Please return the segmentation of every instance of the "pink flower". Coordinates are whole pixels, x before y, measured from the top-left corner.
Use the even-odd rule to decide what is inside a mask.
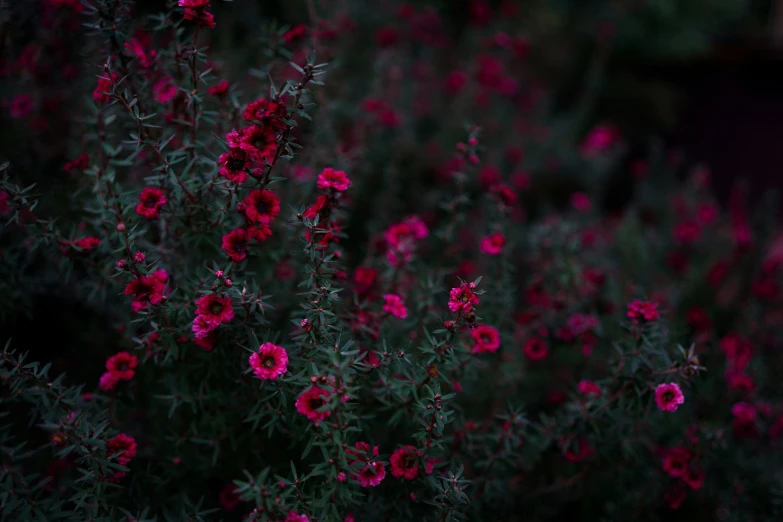
[[[196,340],[202,340],[207,338],[210,334],[210,333],[217,327],[206,320],[205,316],[197,315],[193,322],[192,326],[192,330],[194,334]]]
[[[592,203],[588,195],[582,192],[578,192],[571,195],[570,201],[573,208],[579,212],[584,213],[589,212],[592,208]]]
[[[234,317],[234,314],[231,297],[220,297],[216,294],[208,294],[200,298],[196,301],[197,309],[196,314],[204,318],[205,323],[215,328],[222,323],[231,321]]]
[[[684,396],[678,384],[674,383],[659,384],[655,391],[655,400],[658,407],[661,411],[670,412],[676,411],[680,405],[684,403]]]
[[[345,191],[352,184],[347,175],[344,171],[338,171],[331,168],[326,168],[318,175],[317,187],[322,190],[333,189],[334,191],[341,192]]]
[[[602,125],[594,128],[590,131],[581,144],[581,150],[583,155],[587,157],[595,156],[607,150],[620,139],[620,135],[619,131],[616,127],[608,125]]]
[[[475,343],[472,352],[475,353],[493,353],[497,351],[500,345],[500,336],[498,330],[492,327],[485,325],[481,325],[471,330],[470,335]]]
[[[657,320],[659,317],[659,313],[657,309],[657,304],[652,302],[647,302],[639,300],[635,300],[629,304],[626,316],[635,324],[648,323]]]
[[[317,425],[321,421],[331,416],[331,411],[316,411],[325,405],[331,394],[323,389],[313,385],[311,388],[299,395],[296,401],[295,406],[298,412],[306,417]]]
[[[258,352],[252,354],[249,359],[249,363],[258,379],[269,380],[274,380],[286,372],[289,359],[286,351],[283,347],[267,342],[260,346]]]
[[[284,522],[309,522],[309,520],[307,516],[302,514],[301,515],[292,510],[288,514]]]
[[[201,8],[205,7],[209,5],[210,0],[178,0],[178,6],[181,7],[196,9],[197,8]]]
[[[383,311],[401,319],[407,318],[408,313],[403,301],[402,297],[396,294],[386,294],[384,297],[384,304]]]
[[[600,397],[601,393],[601,388],[593,382],[585,380],[581,380],[578,386],[578,392],[588,396]]]
[[[502,233],[496,232],[482,239],[480,246],[481,252],[493,256],[501,254],[505,245],[506,241],[505,237]]]
[[[450,297],[448,305],[449,309],[453,312],[470,313],[475,305],[479,304],[480,300],[473,290],[475,286],[471,283],[462,283],[460,287],[452,288],[450,292]]]
[[[138,358],[126,351],[122,351],[108,358],[105,365],[106,369],[120,380],[131,380],[135,374],[135,369],[138,365]]]
[[[166,77],[157,81],[153,87],[153,93],[154,99],[160,103],[164,104],[168,103],[176,97],[177,93],[177,88],[172,77]]]
[[[99,386],[101,390],[106,391],[112,391],[116,386],[119,382],[119,377],[115,373],[109,372],[105,372],[100,378],[99,382]]]

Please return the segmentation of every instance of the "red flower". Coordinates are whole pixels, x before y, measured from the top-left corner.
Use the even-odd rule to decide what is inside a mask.
[[[249,239],[247,231],[245,229],[239,228],[232,231],[222,237],[222,248],[234,262],[239,262],[246,258],[249,247],[248,244]]]
[[[584,213],[589,212],[592,208],[592,203],[588,195],[582,192],[578,192],[571,195],[570,201],[573,208],[579,212]]]
[[[506,242],[505,236],[501,233],[497,232],[490,235],[482,239],[480,246],[481,252],[490,255],[497,255],[501,254]]]
[[[493,353],[497,351],[500,345],[500,336],[498,330],[492,327],[485,325],[481,325],[471,330],[470,335],[475,343],[472,352],[475,353]]]
[[[586,438],[582,437],[575,439],[574,435],[569,435],[560,440],[560,446],[563,451],[563,455],[569,462],[579,462],[593,456],[594,453]]]
[[[252,353],[249,359],[249,363],[256,377],[263,380],[273,380],[282,375],[286,372],[289,358],[286,351],[283,347],[267,342],[260,346],[258,352]]]
[[[752,356],[752,346],[750,342],[744,339],[736,333],[730,332],[721,339],[720,344],[721,349],[731,364],[734,370],[742,370],[746,367]]]
[[[289,45],[293,44],[299,40],[305,37],[307,33],[307,26],[303,24],[298,24],[287,31],[283,36],[283,40]]]
[[[316,386],[312,386],[311,388],[299,395],[296,401],[295,406],[298,412],[306,417],[317,425],[321,421],[331,416],[331,411],[316,411],[325,405],[331,394],[325,390]]]
[[[507,207],[511,207],[515,205],[517,201],[517,196],[515,192],[511,188],[506,185],[495,185],[490,191],[499,199],[501,203]]]
[[[409,480],[413,480],[419,475],[419,463],[422,456],[421,452],[412,446],[408,445],[394,451],[390,457],[391,473],[395,478]]]
[[[75,159],[66,163],[63,167],[65,171],[70,172],[76,170],[83,170],[89,167],[89,154],[83,154]]]
[[[147,187],[141,192],[139,198],[139,202],[136,207],[136,213],[148,219],[154,219],[158,218],[162,207],[167,203],[167,199],[160,188]]]
[[[243,202],[245,206],[245,213],[248,219],[252,221],[267,224],[279,214],[280,210],[280,202],[275,194],[265,189],[257,189],[250,192]]]
[[[310,522],[307,516],[303,514],[298,514],[296,511],[290,510],[284,522]]]
[[[184,18],[187,20],[196,21],[199,25],[204,27],[215,28],[216,24],[213,14],[205,10],[199,9],[192,9],[186,8],[184,14]]]
[[[417,240],[422,239],[427,236],[429,232],[425,224],[417,216],[411,216],[401,223],[393,225],[386,231],[385,236],[386,243],[388,247],[387,254],[387,258],[393,266],[399,266],[410,261],[412,257],[416,244]]]
[[[470,313],[475,305],[479,304],[480,300],[473,290],[476,286],[472,283],[462,283],[460,287],[452,288],[450,292],[450,297],[448,305],[449,309],[455,313]]]
[[[374,268],[360,266],[355,269],[353,279],[356,284],[356,289],[357,293],[361,294],[371,289],[377,279],[378,273]]]
[[[608,125],[602,125],[594,128],[590,131],[581,144],[581,150],[583,155],[587,157],[592,157],[606,151],[620,139],[620,135],[619,131],[616,127]]]
[[[371,459],[378,456],[378,447],[374,445],[371,453],[370,446],[364,442],[356,442],[355,447],[358,451],[351,449],[347,449],[348,453],[357,457],[356,461],[361,463],[358,469],[352,464],[352,476],[365,488],[377,486],[385,477],[386,473],[384,464]]]
[[[600,397],[601,393],[601,388],[593,382],[585,380],[581,380],[578,386],[578,391],[583,394],[589,396]]]
[[[272,162],[277,150],[277,138],[274,129],[254,125],[246,128],[230,132],[227,136],[227,140],[232,148],[239,147],[246,151],[251,159],[261,164],[265,164],[265,161]]]
[[[693,330],[697,332],[704,332],[710,329],[712,325],[711,319],[707,312],[703,309],[698,307],[695,307],[688,310],[686,314],[686,321]]]
[[[215,96],[223,96],[227,94],[230,87],[230,83],[226,80],[223,80],[214,86],[210,87],[208,91],[210,95]]]
[[[235,146],[219,156],[218,161],[220,167],[219,174],[223,177],[237,184],[242,183],[249,178],[245,170],[252,167],[248,154],[244,149]]]
[[[703,471],[692,467],[688,467],[682,476],[682,479],[691,489],[696,490],[701,489],[704,483],[705,475]]]
[[[282,129],[285,125],[281,122],[281,118],[285,118],[286,114],[285,106],[274,100],[268,100],[264,98],[259,98],[248,105],[243,114],[246,121],[251,122],[256,121],[277,131]]]
[[[201,317],[206,324],[210,325],[214,328],[225,322],[231,321],[234,317],[234,314],[231,297],[220,297],[216,294],[208,294],[200,298],[196,301],[197,309],[196,314]]]
[[[676,411],[680,405],[684,403],[684,396],[678,384],[674,383],[667,383],[658,385],[655,391],[655,400],[658,407],[661,411],[670,412]]]
[[[238,493],[240,488],[232,483],[227,485],[220,491],[218,501],[225,510],[230,511],[237,507],[241,501],[241,499]]]
[[[640,301],[641,300],[635,300],[628,305],[627,316],[634,324],[646,323],[654,321],[659,318],[659,314],[656,303]]]
[[[123,351],[111,356],[106,363],[106,369],[120,380],[131,380],[135,374],[135,369],[138,365],[138,358],[130,353]]]
[[[117,459],[117,462],[121,465],[125,466],[136,456],[137,444],[134,438],[122,433],[121,432],[107,443],[107,455],[110,456],[121,453]]]
[[[101,243],[101,240],[92,236],[86,236],[78,239],[74,239],[68,242],[62,242],[60,246],[63,253],[68,253],[68,247],[74,248],[77,252],[90,253]]]
[[[331,189],[338,192],[343,192],[352,184],[347,175],[344,171],[340,171],[330,168],[326,168],[318,175],[317,187],[322,190]]]
[[[178,6],[181,7],[189,8],[193,9],[202,8],[209,6],[210,0],[178,0]]]
[[[699,225],[694,221],[684,221],[676,225],[674,231],[674,235],[678,242],[683,243],[693,243],[698,239],[701,232]]]
[[[120,78],[116,73],[111,73],[111,76],[103,76],[99,77],[96,87],[92,94],[94,100],[99,103],[103,103],[109,100],[110,96],[104,93],[109,93],[112,89],[113,84]]]
[[[675,447],[665,455],[663,462],[663,470],[670,476],[675,478],[683,476],[692,457],[692,453],[684,447]]]
[[[324,215],[324,209],[329,210],[328,200],[327,196],[323,195],[319,195],[316,199],[315,203],[307,208],[304,213],[304,217],[308,219],[315,219],[316,216],[321,215],[321,221],[323,221]]]
[[[386,294],[384,297],[384,304],[383,311],[401,319],[407,318],[408,313],[403,301],[402,297],[396,294]]]
[[[162,303],[163,293],[169,276],[165,270],[157,270],[153,274],[140,276],[129,283],[124,290],[124,294],[128,296],[134,295],[132,309],[137,312],[146,309],[150,305],[156,305]]]
[[[151,48],[148,52],[144,43],[136,38],[132,38],[131,40],[124,43],[125,50],[137,58],[142,68],[149,68],[152,64],[157,55],[157,51]]]
[[[528,339],[523,348],[523,351],[526,357],[532,361],[538,361],[546,358],[548,354],[548,345],[544,340],[538,337],[533,336]]]

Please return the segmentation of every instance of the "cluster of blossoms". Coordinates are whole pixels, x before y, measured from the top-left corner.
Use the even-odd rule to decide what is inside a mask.
[[[131,305],[134,312],[139,312],[147,309],[151,306],[158,305],[164,300],[169,276],[165,270],[159,269],[150,274],[145,275],[138,273],[134,275],[134,279],[125,286],[124,293],[127,296],[132,296],[133,300]]]
[[[513,1],[468,0],[465,47],[458,47],[441,11],[425,0],[370,12],[353,1],[308,3],[309,25],[252,24],[262,38],[247,40],[248,55],[264,58],[245,80],[225,79],[244,53],[208,57],[226,43],[204,29],[216,27],[209,0],[178,0],[178,9],[146,20],[124,0],[90,0],[95,10],[74,0],[43,0],[42,18],[71,11],[105,39],[89,50],[91,62],[104,64],[82,92],[92,115],[69,120],[78,133],[58,160],[75,189],[73,213],[50,223],[27,195],[2,179],[0,213],[18,224],[2,230],[5,266],[24,265],[4,288],[27,288],[13,278],[46,267],[46,276],[61,270],[70,295],[121,324],[118,346],[101,371],[85,378],[98,386],[92,394],[50,392],[33,366],[0,363],[1,380],[31,395],[54,445],[64,449],[84,434],[107,441],[107,454],[123,467],[138,458],[121,488],[90,488],[93,479],[119,482],[124,476],[81,476],[95,456],[76,444],[65,457],[45,455],[25,469],[51,471],[50,497],[80,499],[74,519],[130,517],[136,506],[150,504],[148,518],[197,516],[201,508],[181,499],[201,498],[244,520],[353,522],[377,518],[415,520],[505,519],[523,510],[534,519],[551,519],[590,498],[588,519],[657,513],[658,508],[708,505],[743,520],[741,486],[775,482],[775,471],[750,453],[776,447],[783,435],[783,410],[773,383],[783,264],[763,258],[767,237],[733,195],[727,213],[706,191],[708,177],[702,169],[672,194],[664,172],[682,168],[673,158],[638,158],[619,126],[604,121],[577,139],[583,122],[551,124],[537,113],[547,82],[526,59],[547,31],[524,30],[523,19],[544,20],[548,6],[524,7]],[[14,95],[7,108],[15,122],[40,127],[59,98],[37,92]],[[639,200],[610,215],[603,180],[611,168],[639,187]],[[2,463],[11,477],[8,509],[22,511],[40,500],[16,487],[24,469],[13,454]],[[7,69],[28,74],[42,85],[52,72],[29,65],[59,46],[32,46]],[[339,63],[322,87],[314,56]],[[701,375],[699,358],[726,369]],[[632,16],[612,4],[608,20]],[[39,254],[52,245],[58,255],[55,264]],[[257,5],[233,13],[248,18]]]
[[[222,324],[231,321],[234,317],[234,311],[231,296],[226,296],[222,297],[214,292],[203,296],[194,302],[197,307],[195,320],[193,321],[192,330],[196,339],[205,339],[216,329]]]
[[[392,266],[401,266],[411,262],[416,251],[416,246],[418,242],[428,236],[429,230],[422,220],[416,216],[411,216],[402,222],[395,224],[388,228],[385,234],[386,246],[387,250],[386,255],[389,262]]]

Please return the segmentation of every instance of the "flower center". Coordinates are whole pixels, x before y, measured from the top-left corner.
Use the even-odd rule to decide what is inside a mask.
[[[245,163],[244,158],[233,156],[228,162],[228,166],[229,170],[235,171],[239,171],[243,168]]]
[[[255,206],[258,212],[263,215],[268,213],[270,208],[268,203],[265,200],[261,200],[257,202]]]
[[[672,402],[674,399],[674,395],[672,392],[668,391],[663,394],[663,400],[666,402]]]
[[[275,364],[275,360],[272,356],[268,356],[263,359],[262,364],[264,367],[268,368],[272,368]]]
[[[216,302],[211,305],[210,310],[213,314],[219,314],[222,310],[222,304]]]
[[[314,397],[309,399],[309,405],[311,409],[316,410],[324,405],[324,400],[319,397]]]

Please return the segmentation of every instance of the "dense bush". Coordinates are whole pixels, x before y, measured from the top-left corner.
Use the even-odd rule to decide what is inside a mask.
[[[616,32],[605,29],[593,42],[596,59],[573,106],[554,103],[553,88],[578,43],[530,16],[515,2],[469,2],[469,24],[446,24],[436,8],[419,4],[305,1],[303,25],[255,24],[252,42],[227,41],[218,10],[242,13],[242,4],[211,6],[204,0],[171,0],[148,11],[125,0],[49,0],[41,5],[34,26],[48,37],[4,63],[4,72],[21,73],[7,109],[38,152],[4,166],[0,193],[3,315],[16,319],[33,310],[29,295],[60,292],[85,309],[84,328],[104,321],[117,331],[68,356],[86,383],[33,360],[62,357],[55,345],[40,353],[21,335],[10,340],[2,354],[0,509],[5,520],[337,520],[659,520],[679,516],[693,520],[774,521],[783,516],[779,444],[783,423],[779,384],[782,250],[776,247],[772,206],[760,205],[752,213],[739,185],[725,209],[711,195],[708,169],[688,166],[654,141],[646,158],[630,158],[622,131],[607,121],[588,127],[603,60]],[[629,201],[607,205],[618,170],[630,183]],[[69,135],[65,163],[43,171],[62,135]],[[61,189],[38,174],[65,177]]]

